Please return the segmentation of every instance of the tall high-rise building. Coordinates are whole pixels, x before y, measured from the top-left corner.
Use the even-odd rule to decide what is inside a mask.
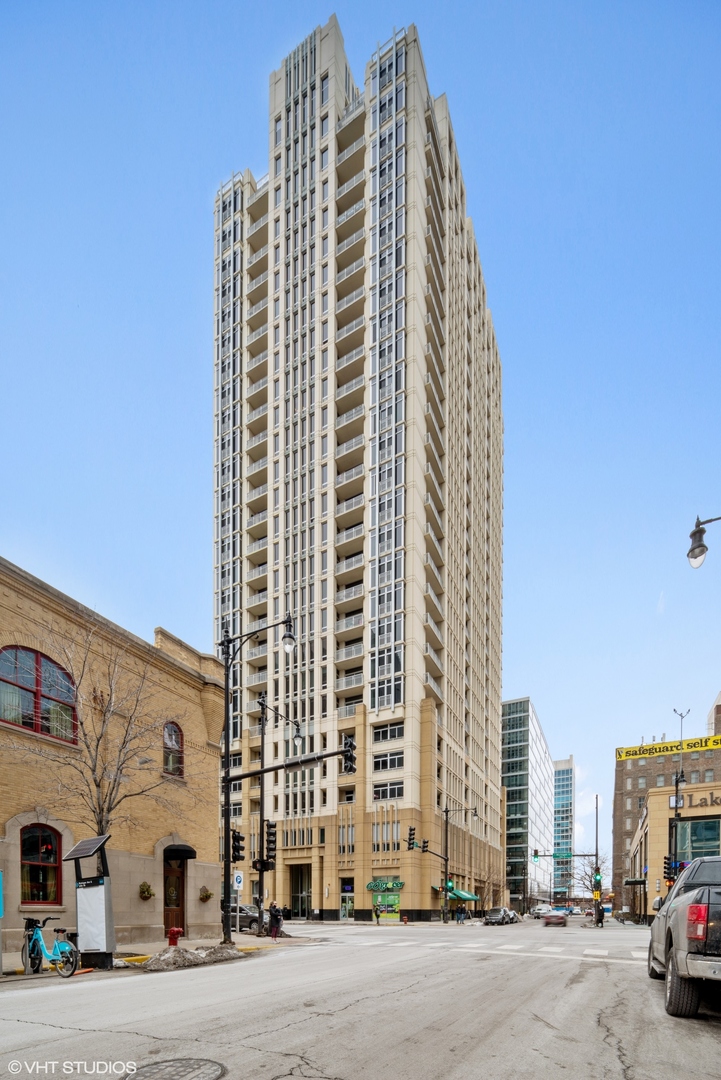
[[[442,864],[435,856],[405,850],[408,825],[443,854],[447,808],[450,866],[454,887],[488,906],[504,898],[504,819],[500,770],[502,467],[501,366],[446,97],[431,95],[416,28],[398,31],[368,60],[362,89],[354,81],[335,16],[311,33],[270,76],[269,175],[235,174],[218,192],[215,209],[215,630],[218,641],[226,622],[233,634],[257,629],[257,637],[233,669],[233,760],[245,768],[259,758],[260,693],[284,716],[300,722],[305,752],[336,748],[344,733],[356,737],[358,774],[340,776],[335,760],[301,771],[281,768],[293,749],[284,720],[271,713],[265,752],[280,765],[265,781],[265,810],[278,821],[278,858],[269,889],[297,915],[369,918],[375,896],[389,917],[403,910],[426,918],[438,911]],[[238,781],[232,812],[256,850],[259,784]],[[298,650],[287,659],[270,624],[290,612],[296,623]],[[247,871],[242,896],[249,901],[257,885]]]
[[[538,900],[549,901],[553,899],[554,766],[540,721],[529,697],[502,702],[502,780],[506,793],[506,841],[507,881],[511,902],[517,910],[525,911]],[[537,861],[533,852],[539,852]]]
[[[575,895],[574,884],[575,876],[573,858],[563,858],[565,854],[574,854],[575,782],[575,768],[572,754],[569,758],[554,761],[554,899],[562,901]]]

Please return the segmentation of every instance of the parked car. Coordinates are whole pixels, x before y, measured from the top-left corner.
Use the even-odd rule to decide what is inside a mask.
[[[540,904],[532,909],[531,913],[534,918],[539,919],[545,915],[551,912],[551,907],[547,904]]]
[[[510,922],[508,909],[504,907],[496,907],[489,910],[485,917],[485,925],[503,925]]]
[[[252,933],[257,932],[258,926],[259,908],[255,905],[242,905],[238,905],[237,918],[237,931],[246,930]],[[269,919],[269,914],[267,910],[264,910],[263,915],[264,926],[267,926]]]
[[[571,909],[570,914],[575,915],[582,915],[583,913],[581,908],[577,906],[575,906]]]
[[[567,926],[567,914],[565,910],[554,910],[550,909],[542,915],[542,918],[544,926],[554,925],[555,926]]]
[[[652,924],[648,955],[648,974],[653,979],[665,978],[665,1009],[671,1016],[694,1017],[698,1012],[702,991],[707,988],[721,986],[721,856],[694,859],[683,871],[665,898],[657,897],[652,906],[658,912]]]
[[[520,916],[516,911],[512,909],[508,909],[508,919],[509,923],[516,923],[520,922]]]

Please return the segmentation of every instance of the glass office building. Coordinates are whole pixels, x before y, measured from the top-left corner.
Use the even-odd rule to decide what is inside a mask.
[[[554,804],[554,766],[539,719],[529,697],[504,702],[502,706],[502,782],[506,790],[506,872],[511,904],[515,909],[525,911],[539,901],[547,901],[553,896]],[[539,852],[538,862],[534,861],[534,850]]]
[[[573,896],[574,891],[573,887],[574,877],[573,858],[562,858],[566,854],[572,855],[574,848],[575,773],[574,763],[572,754],[569,758],[560,760],[554,762],[555,781],[554,794],[554,898],[563,901]]]

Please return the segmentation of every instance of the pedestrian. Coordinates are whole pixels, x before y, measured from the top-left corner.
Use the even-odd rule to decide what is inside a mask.
[[[281,927],[282,917],[280,909],[275,900],[271,902],[269,909],[269,922],[271,933],[271,940],[277,943],[278,935]]]
[[[597,925],[602,928],[604,924],[604,920],[605,912],[603,906],[599,903],[598,914],[598,920]]]
[[[373,913],[376,919],[377,925],[380,925],[380,908],[378,903],[376,902],[373,907]]]

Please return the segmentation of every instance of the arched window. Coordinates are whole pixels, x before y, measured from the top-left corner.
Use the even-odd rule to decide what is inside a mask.
[[[183,735],[180,727],[171,721],[164,725],[163,744],[163,772],[169,775],[182,777],[184,773]]]
[[[34,824],[21,829],[21,903],[54,904],[61,904],[61,837],[55,830],[46,825]]]
[[[0,720],[64,740],[76,741],[75,687],[71,677],[55,662],[34,650],[11,646],[0,650]]]

